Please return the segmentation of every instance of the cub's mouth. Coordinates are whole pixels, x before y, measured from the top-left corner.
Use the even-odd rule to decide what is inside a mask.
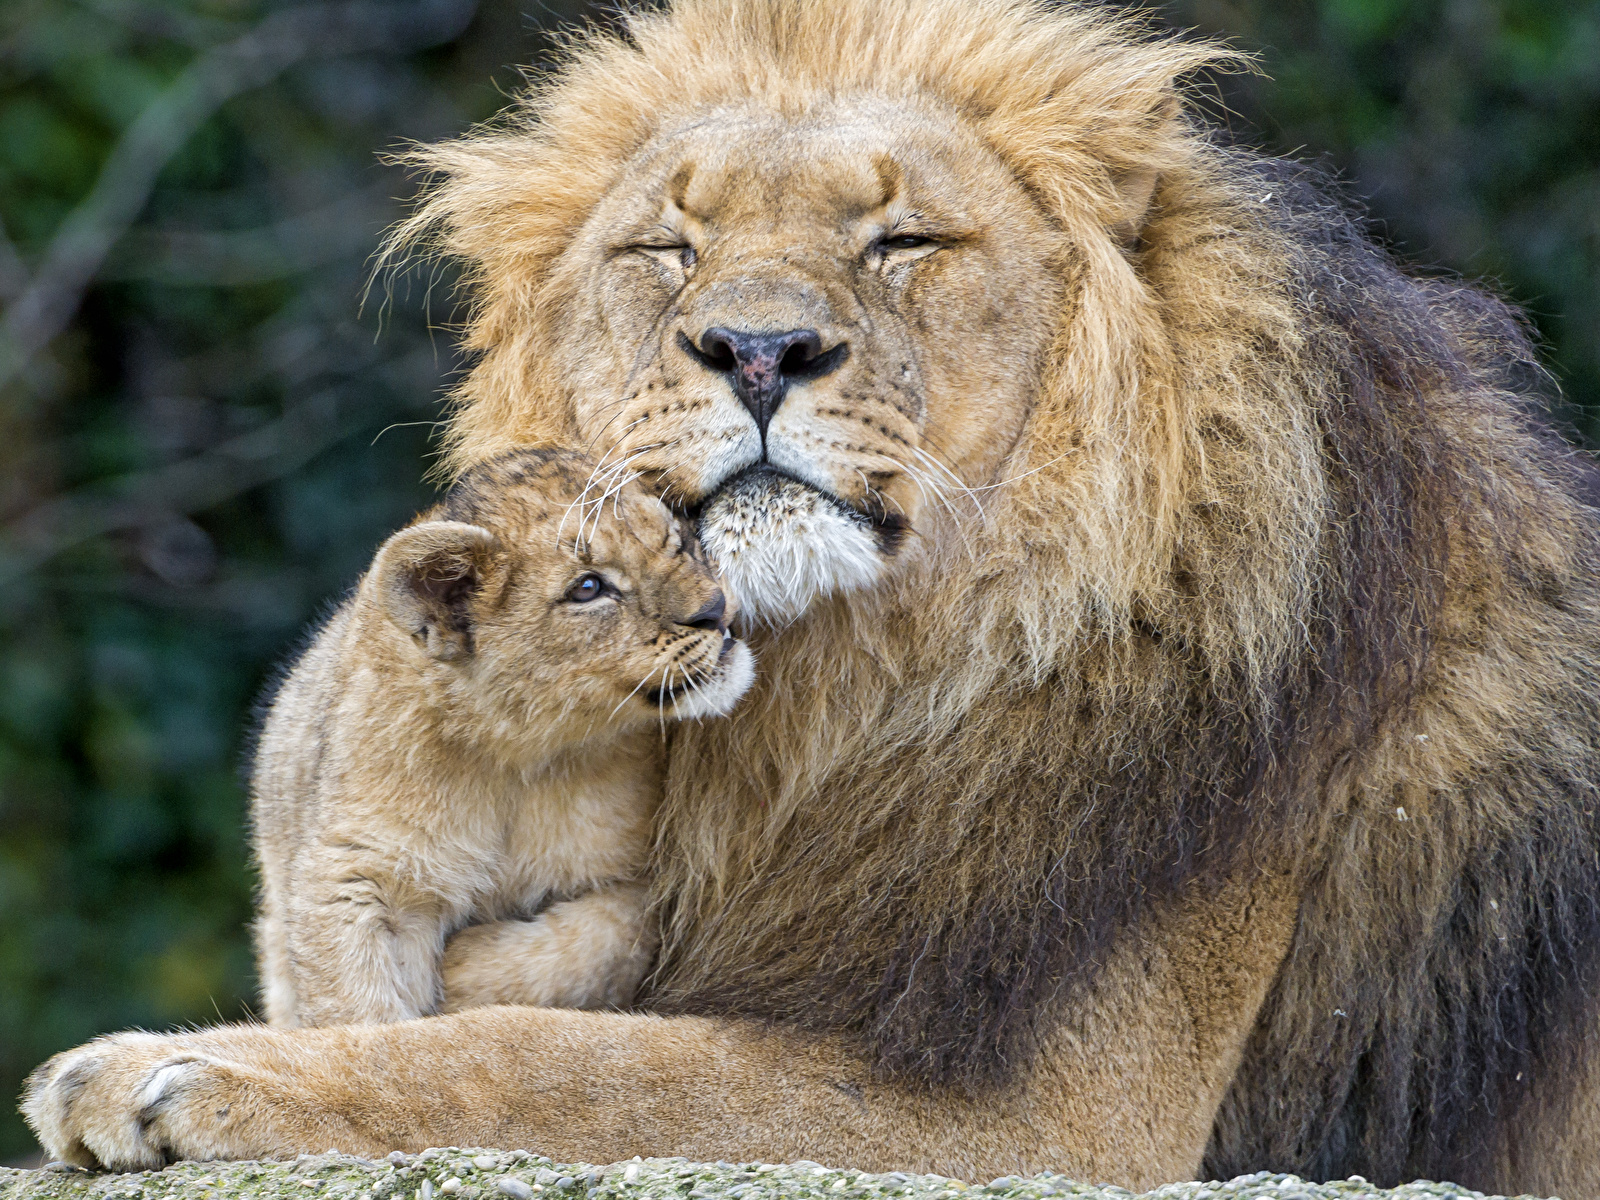
[[[897,554],[910,525],[901,514],[863,510],[767,464],[758,464],[733,475],[703,502],[698,513],[698,536],[738,601],[742,619],[773,625],[791,623],[819,598],[873,586],[883,574],[887,561]]]
[[[725,632],[715,665],[706,677],[692,680],[686,675],[683,682],[651,690],[642,695],[646,705],[659,712],[669,712],[676,719],[726,715],[743,695],[754,679],[754,658],[746,644]]]

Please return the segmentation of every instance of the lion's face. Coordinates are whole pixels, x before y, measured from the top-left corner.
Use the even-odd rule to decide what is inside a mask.
[[[1060,239],[996,155],[941,112],[873,100],[791,120],[755,105],[716,111],[662,133],[637,154],[557,267],[574,299],[561,353],[575,387],[579,433],[617,479],[638,471],[675,507],[700,514],[702,536],[750,617],[769,621],[790,620],[820,596],[872,585],[939,522],[938,508],[969,507],[1018,438],[1060,310]]]

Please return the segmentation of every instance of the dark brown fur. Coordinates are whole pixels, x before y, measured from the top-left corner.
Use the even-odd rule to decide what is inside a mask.
[[[1448,581],[1475,590],[1472,638],[1486,638],[1532,613],[1561,640],[1563,673],[1530,682],[1555,728],[1507,711],[1509,751],[1487,769],[1468,771],[1442,805],[1433,836],[1407,840],[1356,828],[1357,814],[1331,812],[1293,951],[1220,1118],[1206,1166],[1220,1178],[1249,1169],[1293,1169],[1321,1179],[1359,1173],[1388,1184],[1415,1177],[1484,1180],[1510,1121],[1527,1118],[1535,1078],[1547,1110],[1565,1103],[1563,1075],[1580,1062],[1593,1021],[1600,924],[1600,826],[1596,820],[1600,725],[1597,719],[1595,466],[1563,440],[1550,423],[1547,383],[1519,315],[1487,294],[1452,281],[1409,277],[1373,246],[1364,230],[1300,169],[1261,163],[1262,182],[1287,200],[1282,217],[1304,249],[1297,285],[1347,388],[1328,412],[1329,460],[1340,464],[1346,533],[1335,560],[1344,576],[1322,604],[1328,706],[1309,726],[1342,754],[1356,752],[1389,718],[1374,698],[1400,710],[1443,701],[1433,653]],[[1455,430],[1481,413],[1510,421],[1525,435],[1510,464],[1477,460]],[[1547,525],[1564,525],[1570,559],[1555,569],[1525,552],[1528,538]],[[1323,752],[1311,770],[1356,770]],[[1584,507],[1547,509],[1548,491]],[[1383,805],[1398,810],[1406,797],[1393,793]]]

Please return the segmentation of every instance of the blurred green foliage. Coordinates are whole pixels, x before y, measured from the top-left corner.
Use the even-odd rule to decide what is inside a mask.
[[[1537,324],[1551,368],[1575,410],[1569,414],[1592,438],[1600,418],[1600,0],[1177,0],[1162,11],[1176,25],[1228,38],[1257,54],[1267,76],[1223,79],[1218,90],[1228,124],[1242,140],[1285,153],[1326,160],[1343,174],[1400,254],[1415,265],[1482,279],[1525,307]]]
[[[426,276],[388,306],[358,307],[370,254],[410,185],[376,156],[409,138],[436,139],[491,114],[544,47],[539,30],[580,16],[579,3],[525,10],[507,0],[378,0],[297,7],[260,0],[4,0],[0,25],[0,295],[11,330],[40,340],[39,353],[0,358],[0,938],[0,1097],[15,1095],[24,1074],[48,1054],[107,1030],[234,1018],[248,1012],[254,988],[246,927],[252,903],[238,765],[251,699],[305,622],[352,580],[383,535],[430,499],[422,480],[440,389],[456,366],[448,329],[429,330]],[[1600,0],[1180,0],[1161,11],[1175,25],[1228,35],[1259,53],[1270,78],[1234,77],[1217,83],[1218,107],[1241,140],[1333,161],[1413,261],[1490,279],[1535,313],[1555,371],[1586,421],[1600,411]],[[202,112],[165,157],[113,152],[195,78],[242,80],[229,49],[288,14],[301,41],[271,43],[283,65]],[[93,197],[134,210],[77,288],[63,288],[73,218]],[[30,1152],[21,1121],[0,1104],[0,1161]],[[142,163],[159,169],[147,194],[128,184]],[[433,320],[449,319],[447,288],[436,288]]]

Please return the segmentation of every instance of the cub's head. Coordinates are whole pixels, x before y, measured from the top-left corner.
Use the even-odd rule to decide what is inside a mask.
[[[732,609],[691,532],[658,500],[578,454],[522,449],[496,457],[464,475],[436,508],[383,544],[364,586],[389,621],[410,637],[411,652],[445,676],[448,693],[516,742],[519,728],[549,743],[585,737],[592,731],[650,721],[719,715],[731,709],[753,680],[752,655],[728,630]]]

